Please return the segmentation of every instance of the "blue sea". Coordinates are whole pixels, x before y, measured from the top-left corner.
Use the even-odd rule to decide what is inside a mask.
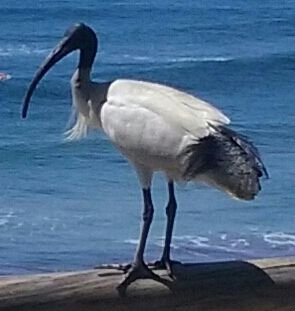
[[[77,63],[77,55],[71,55],[54,67],[42,81],[34,95],[27,121],[20,118],[21,103],[26,89],[35,71],[69,26],[77,22],[85,22],[93,28],[99,36],[100,48],[93,70],[93,78],[98,81],[107,81],[121,77],[156,81],[176,87],[196,95],[212,103],[232,119],[232,128],[250,137],[259,149],[270,174],[270,179],[262,182],[263,190],[255,201],[247,202],[233,200],[222,193],[202,185],[177,185],[178,211],[172,249],[173,258],[185,262],[199,262],[295,255],[295,86],[295,4],[293,0],[280,1],[228,0],[222,1],[114,0],[110,1],[44,0],[0,0],[0,71],[9,74],[12,78],[0,82],[0,275],[84,269],[104,263],[131,262],[137,244],[141,214],[141,192],[135,174],[127,162],[100,132],[93,132],[83,141],[67,143],[63,140],[71,111],[70,78]],[[157,259],[161,254],[165,221],[165,205],[167,201],[166,182],[161,176],[156,176],[153,186],[155,215],[145,256],[149,260]]]

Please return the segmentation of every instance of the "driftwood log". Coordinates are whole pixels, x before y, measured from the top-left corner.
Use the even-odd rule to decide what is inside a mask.
[[[154,271],[161,276],[163,282],[159,283],[151,280],[139,280],[130,285],[125,297],[120,297],[116,288],[122,277],[122,272],[116,269],[104,268],[75,272],[43,274],[28,276],[16,276],[0,277],[0,310],[32,310],[93,311],[124,310],[129,311],[138,310],[142,311],[149,310],[190,311],[194,310],[207,311],[223,310],[228,311],[295,311],[295,257],[293,258],[278,258],[249,261],[236,261],[200,264],[180,264],[174,266],[176,280],[172,281],[163,271]]]

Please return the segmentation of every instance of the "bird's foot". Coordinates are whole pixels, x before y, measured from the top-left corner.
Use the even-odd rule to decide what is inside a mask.
[[[168,276],[173,279],[176,279],[175,275],[174,275],[172,267],[174,266],[172,265],[177,265],[181,264],[181,262],[172,260],[168,258],[164,258],[164,257],[159,260],[153,263],[148,265],[148,266],[157,270],[162,270],[166,269]]]
[[[144,262],[140,261],[136,262],[131,265],[126,265],[125,270],[126,274],[123,280],[117,287],[118,293],[119,291],[120,296],[124,296],[126,292],[128,286],[135,281],[139,279],[152,279],[156,281],[161,281],[161,278],[150,269]]]

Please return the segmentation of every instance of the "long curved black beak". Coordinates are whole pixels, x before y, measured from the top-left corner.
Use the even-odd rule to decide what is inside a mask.
[[[66,32],[64,37],[56,46],[48,56],[43,63],[39,68],[35,74],[33,78],[25,95],[23,103],[22,112],[22,117],[26,118],[31,97],[39,82],[46,73],[58,62],[67,55],[73,51],[79,48],[81,44],[81,35],[84,29],[89,27],[83,24],[77,24],[72,27]]]

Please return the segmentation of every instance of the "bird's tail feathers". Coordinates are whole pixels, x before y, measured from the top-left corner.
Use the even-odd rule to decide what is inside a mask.
[[[212,125],[213,133],[188,146],[185,151],[183,159],[185,164],[184,179],[189,180],[201,180],[237,198],[247,200],[254,199],[261,188],[259,179],[263,176],[268,177],[268,174],[257,149],[246,137],[235,132],[223,126],[213,127]]]

